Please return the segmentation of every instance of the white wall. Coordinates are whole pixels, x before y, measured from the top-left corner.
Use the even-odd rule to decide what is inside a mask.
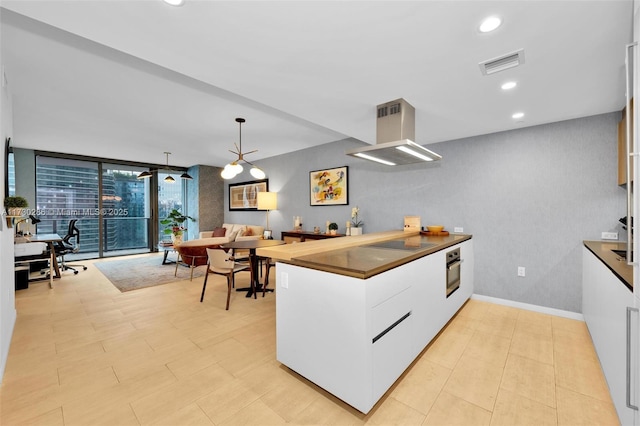
[[[3,376],[16,317],[14,272],[13,261],[14,256],[13,237],[13,228],[8,228],[3,215],[0,221],[0,383]],[[0,160],[0,176],[4,176],[0,188],[0,200],[4,199],[6,195],[4,190],[5,162],[5,140],[12,135],[12,106],[9,88],[4,83],[4,76],[0,73],[1,88],[0,95],[0,132],[2,147],[2,156]],[[0,64],[3,64],[2,59],[0,52]]]

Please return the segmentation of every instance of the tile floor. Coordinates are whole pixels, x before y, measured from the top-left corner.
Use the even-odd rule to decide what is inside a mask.
[[[118,292],[88,260],[89,269],[56,281],[52,291],[45,282],[31,284],[29,289],[16,292],[18,316],[0,396],[0,424],[5,425],[274,425],[278,424],[319,425],[397,424],[416,425],[613,425],[619,423],[585,323],[474,300],[470,300],[366,417],[280,364],[275,360],[275,294],[247,300],[242,293],[232,295],[230,312],[224,310],[226,292],[224,278],[216,276],[208,288],[204,303],[198,303],[203,279],[188,280],[188,270],[180,272],[186,280],[127,293]],[[248,280],[248,274],[240,273],[237,286]]]

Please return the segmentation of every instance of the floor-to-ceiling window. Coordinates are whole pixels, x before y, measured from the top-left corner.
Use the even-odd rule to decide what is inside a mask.
[[[7,173],[8,186],[7,193],[8,196],[16,196],[15,189],[15,157],[13,152],[8,152],[7,165],[8,168]]]
[[[151,217],[151,210],[149,206],[149,181],[137,179],[137,175],[144,170],[138,167],[130,167],[112,164],[102,164],[102,180],[101,184],[102,192],[101,198],[102,224],[103,229],[102,246],[103,255],[118,254],[124,251],[136,250],[149,248],[149,221]]]
[[[36,156],[36,217],[42,221],[37,225],[38,233],[56,233],[62,236],[66,235],[70,220],[77,219],[77,226],[80,230],[80,253],[97,253],[100,247],[99,218],[99,171],[97,162],[84,161],[42,156]]]
[[[38,233],[57,233],[62,236],[66,235],[70,220],[76,219],[80,234],[80,257],[101,257],[150,251],[161,237],[162,227],[158,227],[158,221],[163,219],[173,207],[182,210],[185,192],[183,180],[178,178],[174,184],[163,181],[168,173],[157,173],[157,179],[136,179],[146,167],[117,164],[113,162],[107,162],[36,155],[36,215],[41,221],[38,225]],[[157,183],[157,197],[152,193],[156,181]],[[157,209],[152,208],[157,201]]]
[[[174,176],[168,172],[159,171],[158,176],[158,240],[160,241],[165,240],[170,238],[170,235],[164,234],[165,226],[159,223],[162,220],[168,216],[172,209],[176,209],[184,214],[188,213],[184,209],[183,203],[185,194],[185,181]],[[170,175],[175,178],[174,181],[167,180],[166,178]]]

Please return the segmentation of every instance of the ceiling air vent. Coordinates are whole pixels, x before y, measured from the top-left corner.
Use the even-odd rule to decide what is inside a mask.
[[[479,63],[479,66],[483,75],[488,75],[521,65],[525,63],[524,52],[523,48],[508,54]]]

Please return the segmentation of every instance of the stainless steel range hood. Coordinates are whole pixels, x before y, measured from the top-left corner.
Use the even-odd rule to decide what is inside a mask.
[[[392,166],[441,160],[441,156],[414,142],[415,136],[415,108],[403,99],[398,99],[377,106],[377,144],[349,151],[345,154]]]

